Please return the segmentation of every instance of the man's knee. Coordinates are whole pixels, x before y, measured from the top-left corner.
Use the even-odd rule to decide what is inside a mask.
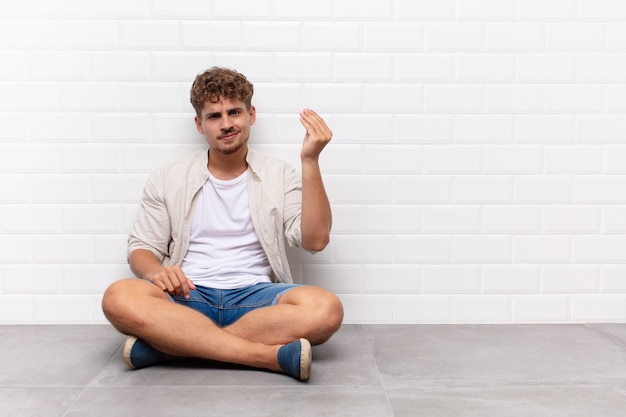
[[[315,337],[310,341],[314,344],[318,344],[323,343],[329,339],[340,328],[343,321],[344,313],[342,303],[336,295],[326,290],[318,289],[315,293],[315,300],[311,305],[311,316],[314,322],[313,325]]]
[[[124,313],[122,311],[126,305],[126,301],[124,299],[127,292],[126,289],[129,285],[126,280],[124,280],[115,282],[108,287],[103,296],[102,303],[102,308],[103,312],[109,321],[114,322],[117,316]]]
[[[141,303],[141,297],[148,294],[150,288],[146,286],[146,283],[136,279],[125,279],[114,283],[109,286],[103,295],[102,304],[103,313],[112,324],[119,329],[123,323],[128,323],[134,321],[140,321],[138,305]]]
[[[341,302],[338,297],[334,294],[328,292],[323,302],[324,304],[325,320],[328,326],[328,330],[333,333],[337,331],[340,327],[343,321],[344,313],[343,306]]]

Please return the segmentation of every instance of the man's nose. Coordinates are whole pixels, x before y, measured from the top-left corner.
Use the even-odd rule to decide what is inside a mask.
[[[233,126],[233,125],[232,121],[228,115],[225,115],[222,119],[222,124],[221,129],[224,130],[230,130]]]

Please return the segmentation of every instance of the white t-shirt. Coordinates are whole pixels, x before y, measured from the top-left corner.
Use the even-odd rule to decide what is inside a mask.
[[[224,289],[240,288],[262,282],[270,282],[271,268],[252,223],[249,209],[247,187],[247,171],[233,180],[219,180],[210,175],[208,180],[199,192],[191,229],[189,248],[180,267],[186,275],[196,285]]]

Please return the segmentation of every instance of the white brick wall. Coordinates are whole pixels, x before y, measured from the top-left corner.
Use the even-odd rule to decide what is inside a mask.
[[[99,306],[104,289],[114,280],[131,275],[125,260],[125,242],[147,175],[156,167],[201,146],[187,94],[194,75],[215,64],[242,70],[255,84],[258,115],[251,143],[296,165],[303,132],[296,115],[303,106],[319,110],[334,130],[334,139],[321,161],[334,212],[333,237],[327,250],[315,256],[289,249],[295,279],[334,290],[345,303],[347,322],[460,323],[612,322],[626,321],[626,2],[619,0],[253,0],[58,0],[6,1],[0,8],[0,323],[105,323]]]

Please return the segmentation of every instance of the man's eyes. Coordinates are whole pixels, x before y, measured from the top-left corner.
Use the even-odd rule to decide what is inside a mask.
[[[215,113],[213,114],[209,114],[207,115],[207,119],[217,119],[221,117],[221,114],[219,113]],[[242,110],[239,109],[229,110],[228,113],[230,115],[238,115],[242,113]]]

